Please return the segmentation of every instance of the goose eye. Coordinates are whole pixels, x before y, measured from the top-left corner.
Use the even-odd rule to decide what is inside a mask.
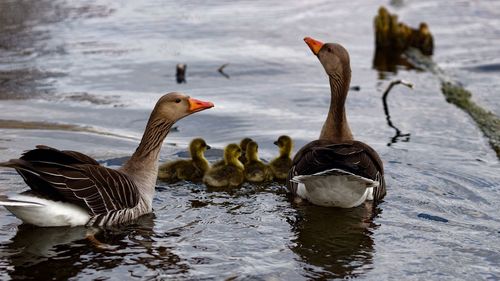
[[[333,51],[333,50],[330,46],[328,49],[328,52],[332,53]]]
[[[180,103],[181,101],[180,97],[179,99],[178,97],[175,101],[175,103]]]

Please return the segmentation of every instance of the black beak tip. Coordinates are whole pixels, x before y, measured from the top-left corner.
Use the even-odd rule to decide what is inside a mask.
[[[206,145],[206,149],[211,149],[211,146],[210,145]]]
[[[278,145],[278,141],[276,141],[275,140],[274,145]]]

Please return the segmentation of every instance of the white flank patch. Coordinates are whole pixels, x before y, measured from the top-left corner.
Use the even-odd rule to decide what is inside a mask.
[[[373,188],[379,186],[378,182],[338,169],[333,169],[311,175],[303,175],[295,176],[291,181],[298,183],[297,194],[300,197],[316,205],[328,207],[333,207],[350,208],[355,207],[361,204],[366,200],[373,200]]]
[[[27,195],[15,194],[17,195],[8,196],[8,200],[0,201],[0,205],[4,206],[14,215],[25,223],[43,227],[68,226],[73,226],[84,225],[89,221],[90,216],[86,210],[76,205],[58,201],[54,201],[42,198]]]

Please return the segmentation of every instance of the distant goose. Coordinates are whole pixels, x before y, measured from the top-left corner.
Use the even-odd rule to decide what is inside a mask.
[[[196,138],[191,141],[189,148],[191,159],[189,160],[178,160],[165,163],[159,166],[158,178],[163,181],[173,183],[182,180],[187,180],[193,182],[197,182],[201,181],[205,173],[209,168],[209,163],[204,154],[205,151],[211,147],[201,138]]]
[[[4,206],[23,222],[43,227],[88,225],[107,226],[129,222],[151,211],[158,170],[158,160],[161,146],[171,127],[178,120],[193,113],[213,107],[212,103],[197,100],[176,92],[167,94],[160,98],[152,112],[140,144],[130,159],[118,170],[106,168],[90,157],[76,151],[63,151],[40,145],[36,149],[25,152],[20,158],[1,163],[0,166],[14,168],[32,190],[28,192],[11,196],[0,195],[0,205]]]
[[[287,183],[289,190],[296,196],[317,205],[323,206],[349,208],[357,206],[368,200],[380,201],[386,194],[383,165],[376,151],[366,144],[359,141],[354,140],[348,124],[344,106],[348,92],[351,76],[351,71],[348,52],[339,44],[331,43],[324,44],[306,36],[304,40],[322,64],[330,80],[331,96],[330,110],[321,132],[319,140],[313,141],[301,148],[294,158],[292,167],[289,173]]]

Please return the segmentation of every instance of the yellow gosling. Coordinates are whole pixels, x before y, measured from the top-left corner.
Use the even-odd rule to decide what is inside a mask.
[[[205,157],[204,152],[211,147],[201,138],[196,138],[191,141],[189,148],[191,160],[179,160],[163,164],[159,167],[158,178],[163,181],[173,183],[182,180],[186,180],[194,182],[200,182],[202,179],[205,173],[209,168],[209,163]]]
[[[289,170],[292,165],[292,161],[291,157],[290,157],[293,145],[292,139],[288,136],[282,135],[273,143],[279,147],[279,156],[271,161],[270,165],[269,165],[275,180],[284,180],[287,178]]]
[[[258,145],[255,141],[251,141],[247,143],[246,152],[246,158],[247,160],[245,164],[245,178],[248,182],[257,183],[268,181],[272,179],[272,173],[269,167],[260,160],[258,154]]]
[[[239,159],[242,164],[246,163],[246,155],[245,151],[248,143],[249,142],[253,140],[250,138],[243,138],[240,142],[239,148],[240,147],[242,151],[241,157],[240,155]],[[225,162],[224,159],[223,159],[216,162],[212,165],[212,167],[216,167],[224,165]]]
[[[241,156],[241,148],[236,144],[230,144],[225,147],[224,152],[224,164],[212,167],[208,170],[203,178],[203,182],[210,187],[219,188],[238,187],[243,183],[244,179],[244,166],[239,160],[239,156]]]

